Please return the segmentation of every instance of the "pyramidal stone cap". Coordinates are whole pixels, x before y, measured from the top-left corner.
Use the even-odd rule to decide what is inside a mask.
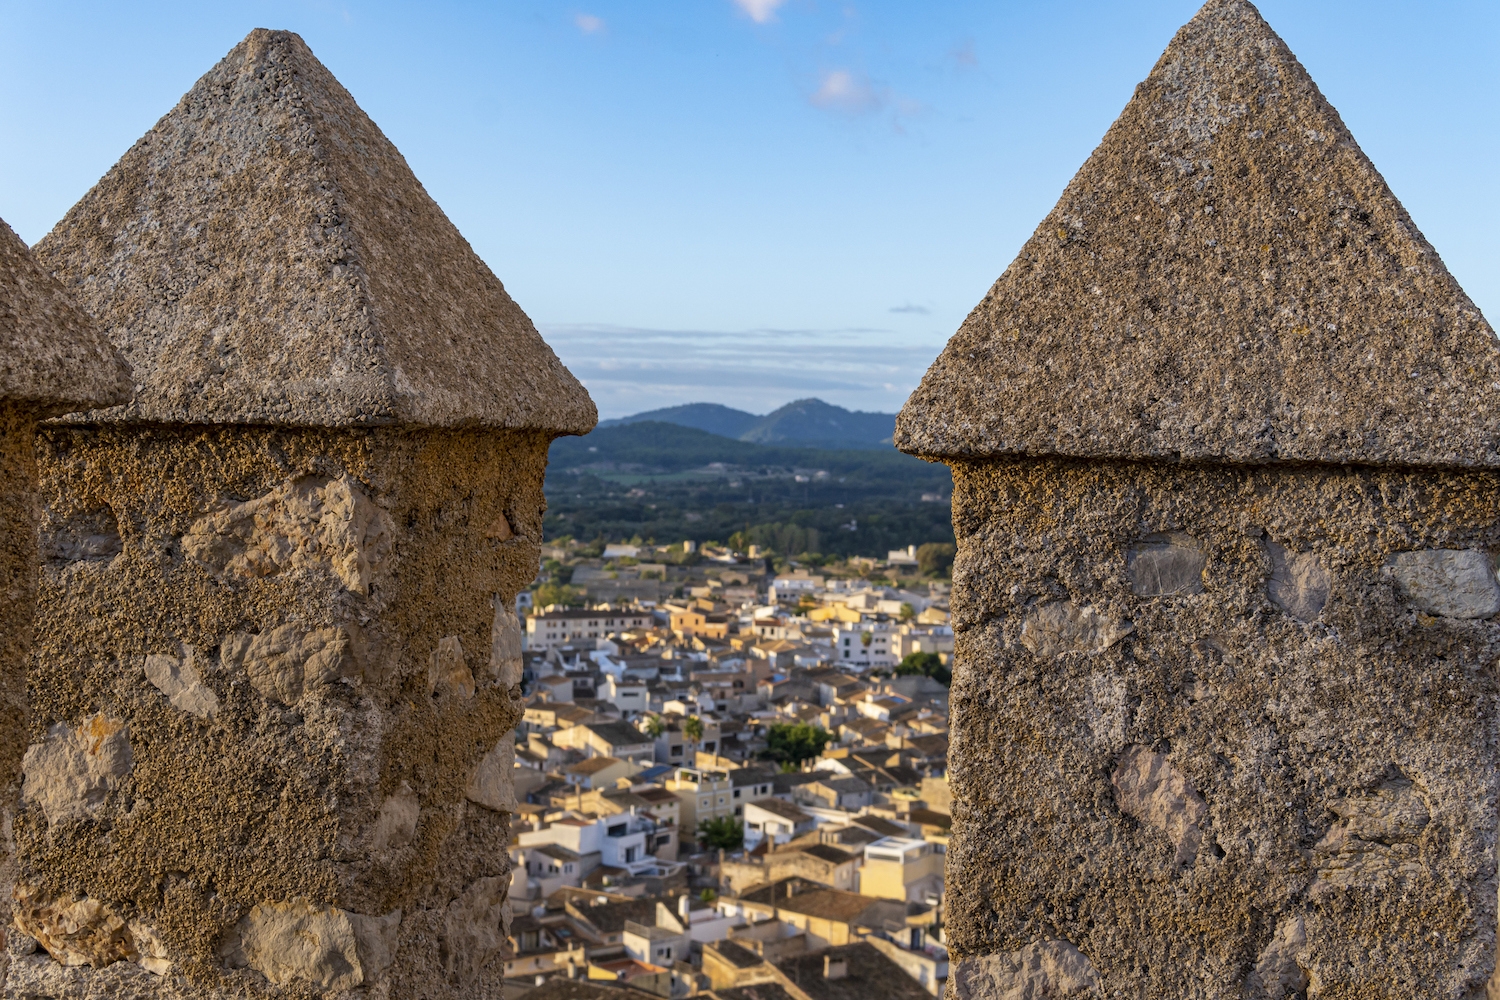
[[[1210,0],[1179,33],[1042,224],[947,345],[899,414],[895,442],[900,449],[929,458],[956,460],[1031,455],[1244,463],[1307,462],[1483,467],[1500,466],[1500,351],[1493,333],[1294,55],[1247,0]]]
[[[483,426],[585,434],[598,420],[594,403],[412,173],[403,157],[295,33],[255,29],[142,137],[34,250],[105,329],[133,368],[136,391],[127,405],[89,415],[94,420],[340,427],[387,424],[439,427]]]
[[[129,369],[91,318],[73,302],[60,284],[42,269],[22,240],[0,219],[0,401],[21,403],[34,408],[40,417],[119,403],[130,397]]]

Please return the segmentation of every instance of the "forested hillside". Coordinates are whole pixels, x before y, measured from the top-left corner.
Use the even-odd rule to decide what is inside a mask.
[[[786,555],[813,552],[829,556],[884,556],[890,548],[953,539],[949,516],[952,477],[945,466],[926,463],[892,450],[836,450],[758,445],[668,423],[642,422],[605,427],[585,437],[560,439],[552,445],[547,483],[546,535],[550,540],[566,535],[581,539],[729,542],[756,543]]]

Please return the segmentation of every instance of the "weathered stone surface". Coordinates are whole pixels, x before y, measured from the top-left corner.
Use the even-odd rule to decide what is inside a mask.
[[[489,669],[502,686],[510,687],[521,683],[523,669],[523,631],[519,617],[507,607],[497,603],[492,631],[493,636]]]
[[[1109,647],[1132,630],[1129,624],[1120,625],[1105,618],[1089,607],[1080,607],[1069,601],[1057,601],[1040,605],[1027,614],[1020,637],[1021,644],[1038,656],[1045,659],[1072,652],[1094,653]]]
[[[466,796],[468,800],[498,812],[515,813],[518,807],[514,789],[513,770],[515,766],[514,743],[510,734],[506,734],[479,763],[466,789]]]
[[[1206,804],[1188,780],[1161,754],[1140,746],[1131,746],[1122,753],[1111,778],[1117,805],[1123,813],[1134,817],[1146,825],[1166,835],[1174,846],[1176,864],[1192,865],[1202,840],[1201,824],[1209,817]]]
[[[470,803],[467,793],[482,759],[520,720],[518,624],[502,613],[537,570],[547,447],[557,433],[590,429],[593,405],[416,182],[394,150],[295,35],[257,30],[213,71],[44,240],[47,265],[78,291],[134,363],[136,390],[128,405],[47,426],[37,444],[42,537],[47,540],[31,686],[37,774],[75,771],[68,726],[101,715],[127,727],[132,766],[101,781],[86,767],[64,794],[29,791],[13,821],[20,878],[48,899],[86,899],[155,931],[150,956],[170,962],[173,973],[143,988],[135,962],[71,967],[30,954],[6,973],[6,994],[67,998],[149,995],[195,1000],[362,995],[449,1000],[500,1000],[503,969],[497,950],[509,873],[509,815]],[[86,819],[57,829],[53,813]],[[493,780],[480,794],[502,801]]]
[[[956,638],[949,772],[954,830],[947,856],[948,943],[955,962],[1024,949],[1043,934],[1074,942],[1094,963],[1104,995],[1238,999],[1284,921],[1303,918],[1307,941],[1294,958],[1323,996],[1396,1000],[1469,997],[1490,975],[1496,928],[1497,714],[1500,620],[1416,615],[1389,564],[1397,553],[1432,550],[1500,551],[1500,474],[1328,466],[1238,467],[1022,459],[956,465],[954,515],[959,544],[952,603]],[[1092,655],[1037,659],[1022,642],[1036,608],[1063,593],[1107,620],[1133,623],[1133,631]],[[1191,534],[1206,555],[1200,594],[1165,599],[1139,595],[1129,569],[1130,551],[1142,538],[1162,531]],[[1267,538],[1320,559],[1337,590],[1310,625],[1276,607],[1268,593]],[[1199,838],[1191,858],[1183,847],[1190,824]],[[1149,822],[1153,809],[1177,820]]]
[[[109,793],[132,768],[133,756],[127,724],[101,713],[86,720],[75,729],[59,722],[50,729],[45,740],[29,747],[22,762],[24,800],[41,805],[49,825],[88,818],[106,799]]]
[[[88,896],[126,914],[141,899],[139,918],[159,928],[169,961],[198,977],[182,997],[264,996],[277,987],[251,966],[230,969],[219,955],[220,939],[259,903],[301,899],[350,914],[403,914],[382,933],[396,935],[380,984],[394,995],[440,1000],[498,1000],[503,965],[491,961],[467,986],[451,983],[439,957],[449,906],[480,879],[508,877],[508,814],[466,802],[478,763],[519,721],[520,704],[487,666],[474,671],[472,695],[428,698],[428,674],[441,638],[453,636],[462,651],[495,649],[496,614],[537,571],[546,438],[477,432],[308,431],[244,428],[134,428],[118,425],[52,427],[42,433],[42,490],[49,527],[107,507],[130,529],[116,559],[44,572],[36,674],[35,743],[57,722],[73,724],[95,706],[128,725],[135,766],[89,815],[101,821],[84,836],[49,837],[45,809],[29,804],[15,820],[22,876],[54,897]],[[264,497],[297,482],[337,482],[345,476],[393,525],[390,548],[364,595],[316,560],[263,575],[233,575],[183,552],[182,537],[229,498]],[[144,657],[190,646],[199,680],[221,699],[209,725],[177,707],[143,674]],[[28,961],[13,988],[97,991],[124,988],[120,973],[89,969],[53,974]],[[503,510],[517,533],[494,543],[483,532]],[[159,475],[161,469],[195,469],[190,479]]]
[[[1500,587],[1497,583],[1493,563],[1488,553],[1474,550],[1427,550],[1396,553],[1390,560],[1391,571],[1405,598],[1419,610],[1429,614],[1462,619],[1488,618],[1500,611]]]
[[[467,665],[460,639],[456,635],[442,638],[430,658],[428,677],[429,693],[440,697],[453,696],[464,698],[472,697],[475,690],[475,681],[471,670]]]
[[[228,501],[220,509],[194,523],[182,538],[183,551],[224,576],[252,579],[298,569],[330,570],[353,592],[366,596],[376,572],[389,556],[393,531],[389,515],[345,476],[330,480],[315,476],[302,477],[250,502]]]
[[[1344,462],[1487,467],[1500,465],[1500,408],[1494,405],[1500,358],[1494,332],[1443,264],[1306,71],[1248,0],[1211,0],[1177,35],[1045,220],[951,340],[898,417],[895,442],[900,449],[946,459],[1044,455],[1250,462]]]
[[[1176,37],[1042,225],[952,339],[897,418],[896,446],[953,465],[955,670],[951,695],[953,831],[947,857],[947,939],[957,983],[977,956],[1013,955],[1045,938],[1071,942],[1092,961],[1102,996],[1219,1000],[1281,995],[1364,1000],[1474,1000],[1495,970],[1500,778],[1500,597],[1490,556],[1500,550],[1500,344],[1299,63],[1247,0],[1209,0]],[[1134,630],[1091,655],[1040,658],[1024,650],[1037,608],[1062,599]]]
[[[1267,584],[1267,594],[1272,603],[1295,619],[1305,622],[1315,621],[1330,597],[1331,589],[1331,578],[1316,554],[1308,552],[1296,553],[1277,543],[1271,542],[1266,546],[1272,563],[1272,572]]]
[[[211,718],[218,709],[220,701],[217,695],[204,684],[194,663],[195,651],[187,646],[183,656],[152,654],[145,658],[145,673],[148,680],[165,695],[175,707],[204,719]]]
[[[296,704],[308,692],[358,674],[353,644],[346,630],[341,628],[317,629],[307,633],[298,625],[285,625],[257,635],[232,633],[226,637],[221,648],[221,657],[225,668],[236,671],[243,670],[254,689],[266,697],[288,705]]]
[[[1069,942],[1051,939],[1035,942],[1013,952],[964,959],[953,963],[949,983],[957,1000],[1063,1000],[1067,998],[1101,997],[1099,977],[1088,958]]]
[[[1191,595],[1201,593],[1204,588],[1202,576],[1208,556],[1190,535],[1178,532],[1153,536],[1131,546],[1127,551],[1127,569],[1134,592],[1143,597]]]
[[[499,877],[489,877],[478,880],[449,905],[444,921],[439,959],[446,974],[461,984],[472,983],[478,978],[482,969],[505,945],[505,937],[509,924],[509,913],[505,905],[507,880]]]
[[[593,403],[411,172],[401,155],[295,33],[256,29],[239,44],[124,156],[36,248],[37,257],[71,289],[129,359],[138,385],[130,404],[101,418],[202,424],[231,422],[326,427],[401,423],[440,427],[483,426],[585,433],[597,420]]]
[[[65,524],[53,524],[40,541],[41,557],[52,569],[59,570],[75,564],[109,563],[123,551],[123,542],[114,513],[107,508],[78,515]]]
[[[378,982],[384,972],[394,961],[399,939],[399,933],[402,911],[398,909],[387,914],[374,916],[351,913],[347,915],[355,938],[357,954],[365,983]]]
[[[409,845],[414,837],[420,816],[420,802],[410,785],[403,782],[397,792],[386,799],[379,810],[371,835],[372,848],[377,852],[403,848]]]
[[[1313,849],[1318,865],[1317,877],[1309,892],[1315,898],[1326,898],[1334,887],[1357,888],[1386,892],[1401,890],[1422,876],[1419,837],[1432,819],[1424,797],[1411,781],[1403,777],[1387,781],[1371,795],[1342,798],[1328,802],[1328,809],[1339,817]]]
[[[223,954],[231,966],[253,968],[273,984],[284,985],[300,980],[326,991],[346,990],[362,983],[364,978],[354,933],[348,915],[338,909],[301,902],[270,902],[255,905],[224,944]]]
[[[17,929],[34,938],[58,962],[71,966],[86,964],[101,967],[116,961],[134,959],[136,951],[125,921],[96,899],[60,900],[42,898],[32,887],[18,886],[15,891],[13,917]]]
[[[13,916],[16,929],[33,939],[55,960],[65,966],[88,966],[102,968],[118,961],[134,961],[153,974],[164,975],[172,969],[158,934],[150,926],[138,920],[127,920],[106,905],[95,899],[57,899],[44,896],[31,886],[20,885],[14,891]]]
[[[5,222],[0,219],[0,401],[18,404],[34,418],[117,403],[128,398],[131,386],[129,369],[101,330],[46,270]]]
[[[1254,968],[1247,978],[1245,993],[1247,1000],[1286,1000],[1302,996],[1309,984],[1309,976],[1299,961],[1299,956],[1307,947],[1307,936],[1304,918],[1297,917],[1281,921],[1273,939],[1259,955]]]
[[[14,878],[10,829],[22,774],[21,762],[28,747],[26,674],[31,655],[38,572],[38,554],[35,443],[37,419],[66,411],[121,402],[130,394],[129,370],[107,338],[38,262],[5,222],[0,219],[0,799],[0,929],[10,923],[9,891]],[[45,558],[96,560],[110,556],[108,540],[83,537],[58,547],[56,538],[48,539]],[[8,954],[0,947],[0,980],[7,974]]]

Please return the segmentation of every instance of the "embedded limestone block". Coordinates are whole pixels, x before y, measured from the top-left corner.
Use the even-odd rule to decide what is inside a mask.
[[[1390,570],[1402,595],[1419,610],[1435,616],[1463,619],[1487,619],[1500,611],[1500,586],[1497,582],[1492,561],[1487,553],[1474,550],[1434,550],[1396,553],[1390,560]]]
[[[347,914],[356,941],[356,950],[365,983],[377,982],[393,962],[398,945],[402,911],[397,909],[383,915],[371,916],[355,913]]]
[[[1081,607],[1070,601],[1056,601],[1041,605],[1026,615],[1022,629],[1020,643],[1040,658],[1048,659],[1070,652],[1095,653],[1112,646],[1132,630],[1130,623],[1117,624],[1088,606]]]
[[[211,718],[219,708],[220,699],[203,681],[194,662],[196,653],[190,645],[181,657],[165,654],[152,654],[145,657],[145,673],[148,680],[165,695],[173,706],[203,719]]]
[[[40,540],[41,559],[53,570],[77,564],[106,564],[113,561],[123,550],[123,542],[115,515],[107,506],[99,510],[82,513],[61,523],[44,520]]]
[[[226,667],[245,671],[253,688],[266,697],[288,705],[296,704],[306,693],[357,674],[358,668],[354,653],[354,645],[346,629],[334,628],[305,631],[298,625],[284,625],[257,635],[231,633],[221,646],[221,657]]]
[[[1207,561],[1207,555],[1192,536],[1178,532],[1154,535],[1130,547],[1127,553],[1127,570],[1132,588],[1137,595],[1147,597],[1189,595],[1201,593],[1204,589],[1203,574]]]
[[[1330,597],[1331,577],[1315,553],[1307,552],[1295,553],[1274,541],[1266,546],[1272,562],[1272,572],[1267,585],[1267,594],[1272,603],[1295,619],[1305,622],[1315,621]]]
[[[1089,959],[1077,947],[1064,940],[1048,939],[1035,942],[1017,951],[959,960],[953,963],[949,985],[958,1000],[1062,1000],[1103,996],[1098,975]]]
[[[510,734],[506,734],[480,762],[466,788],[466,797],[470,801],[495,811],[514,814],[518,808],[514,786],[514,743]]]
[[[507,541],[515,537],[516,535],[507,517],[501,512],[490,525],[485,533],[485,537],[497,541]]]
[[[269,901],[257,904],[226,939],[221,952],[231,967],[252,969],[262,974],[271,984],[282,985],[304,982],[326,991],[347,990],[365,981],[354,930],[347,914],[341,910],[300,901],[286,902]]]
[[[1397,889],[1413,883],[1422,873],[1418,840],[1431,821],[1431,811],[1415,783],[1402,775],[1385,782],[1371,793],[1336,799],[1328,803],[1328,809],[1340,817],[1314,846],[1318,874],[1309,892],[1315,899],[1329,896],[1335,888]]]
[[[164,975],[171,970],[172,964],[156,931],[140,920],[127,920],[103,902],[93,899],[58,899],[47,896],[32,886],[20,885],[14,890],[13,917],[17,929],[34,939],[53,958],[64,966],[88,966],[102,968],[118,961],[133,961],[155,975]]]
[[[1306,921],[1299,916],[1284,920],[1279,924],[1272,940],[1259,955],[1254,968],[1246,980],[1245,993],[1247,1000],[1287,1000],[1302,996],[1311,979],[1302,964],[1307,945]]]
[[[101,713],[86,720],[76,729],[60,723],[53,726],[44,741],[29,747],[22,762],[24,801],[40,804],[50,825],[89,818],[105,801],[111,791],[132,769],[133,755],[127,724]]]
[[[449,905],[444,919],[439,958],[445,973],[462,984],[475,982],[486,964],[505,946],[510,920],[506,899],[508,878],[488,877],[476,881]]]
[[[428,680],[429,693],[442,697],[451,696],[462,698],[472,697],[476,689],[474,676],[466,662],[461,642],[458,636],[447,636],[440,640],[429,661]]]
[[[389,556],[393,530],[388,513],[372,502],[347,475],[331,480],[308,475],[255,500],[228,503],[195,522],[182,538],[183,551],[224,577],[254,579],[302,569],[327,568],[354,593],[367,594],[377,571]]]
[[[411,843],[420,818],[420,806],[417,796],[408,783],[403,782],[397,793],[388,797],[382,805],[371,833],[372,849],[378,852],[403,848]]]
[[[497,600],[492,628],[492,644],[489,670],[502,686],[511,687],[521,682],[523,671],[523,629],[518,614]]]
[[[1190,866],[1195,859],[1202,841],[1201,825],[1208,817],[1207,805],[1188,779],[1169,762],[1166,756],[1141,746],[1132,746],[1122,753],[1111,778],[1120,810],[1167,836],[1174,846],[1176,864]]]

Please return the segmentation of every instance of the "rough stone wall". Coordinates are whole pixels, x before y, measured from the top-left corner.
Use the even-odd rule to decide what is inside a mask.
[[[1095,996],[1197,998],[1470,998],[1482,996],[1496,956],[1496,664],[1500,651],[1495,554],[1500,551],[1500,474],[1345,467],[1268,468],[1009,459],[955,465],[954,518],[959,544],[954,593],[957,665],[952,698],[954,825],[947,880],[954,991],[962,998]]]
[[[33,997],[500,997],[501,963],[484,964],[502,944],[511,792],[503,742],[519,716],[520,626],[507,609],[538,566],[547,434],[536,432],[293,429],[148,425],[50,426],[40,441],[41,574],[30,731],[15,838],[19,854],[17,925],[5,995]]]
[[[5,845],[0,857],[0,919],[8,923],[10,887],[14,878],[10,835],[22,756],[26,748],[26,675],[32,637],[32,621],[36,595],[35,466],[34,458],[35,412],[29,407],[0,401],[0,596],[0,718],[0,787],[5,807],[0,812],[0,842]],[[5,960],[0,955],[0,975]]]

